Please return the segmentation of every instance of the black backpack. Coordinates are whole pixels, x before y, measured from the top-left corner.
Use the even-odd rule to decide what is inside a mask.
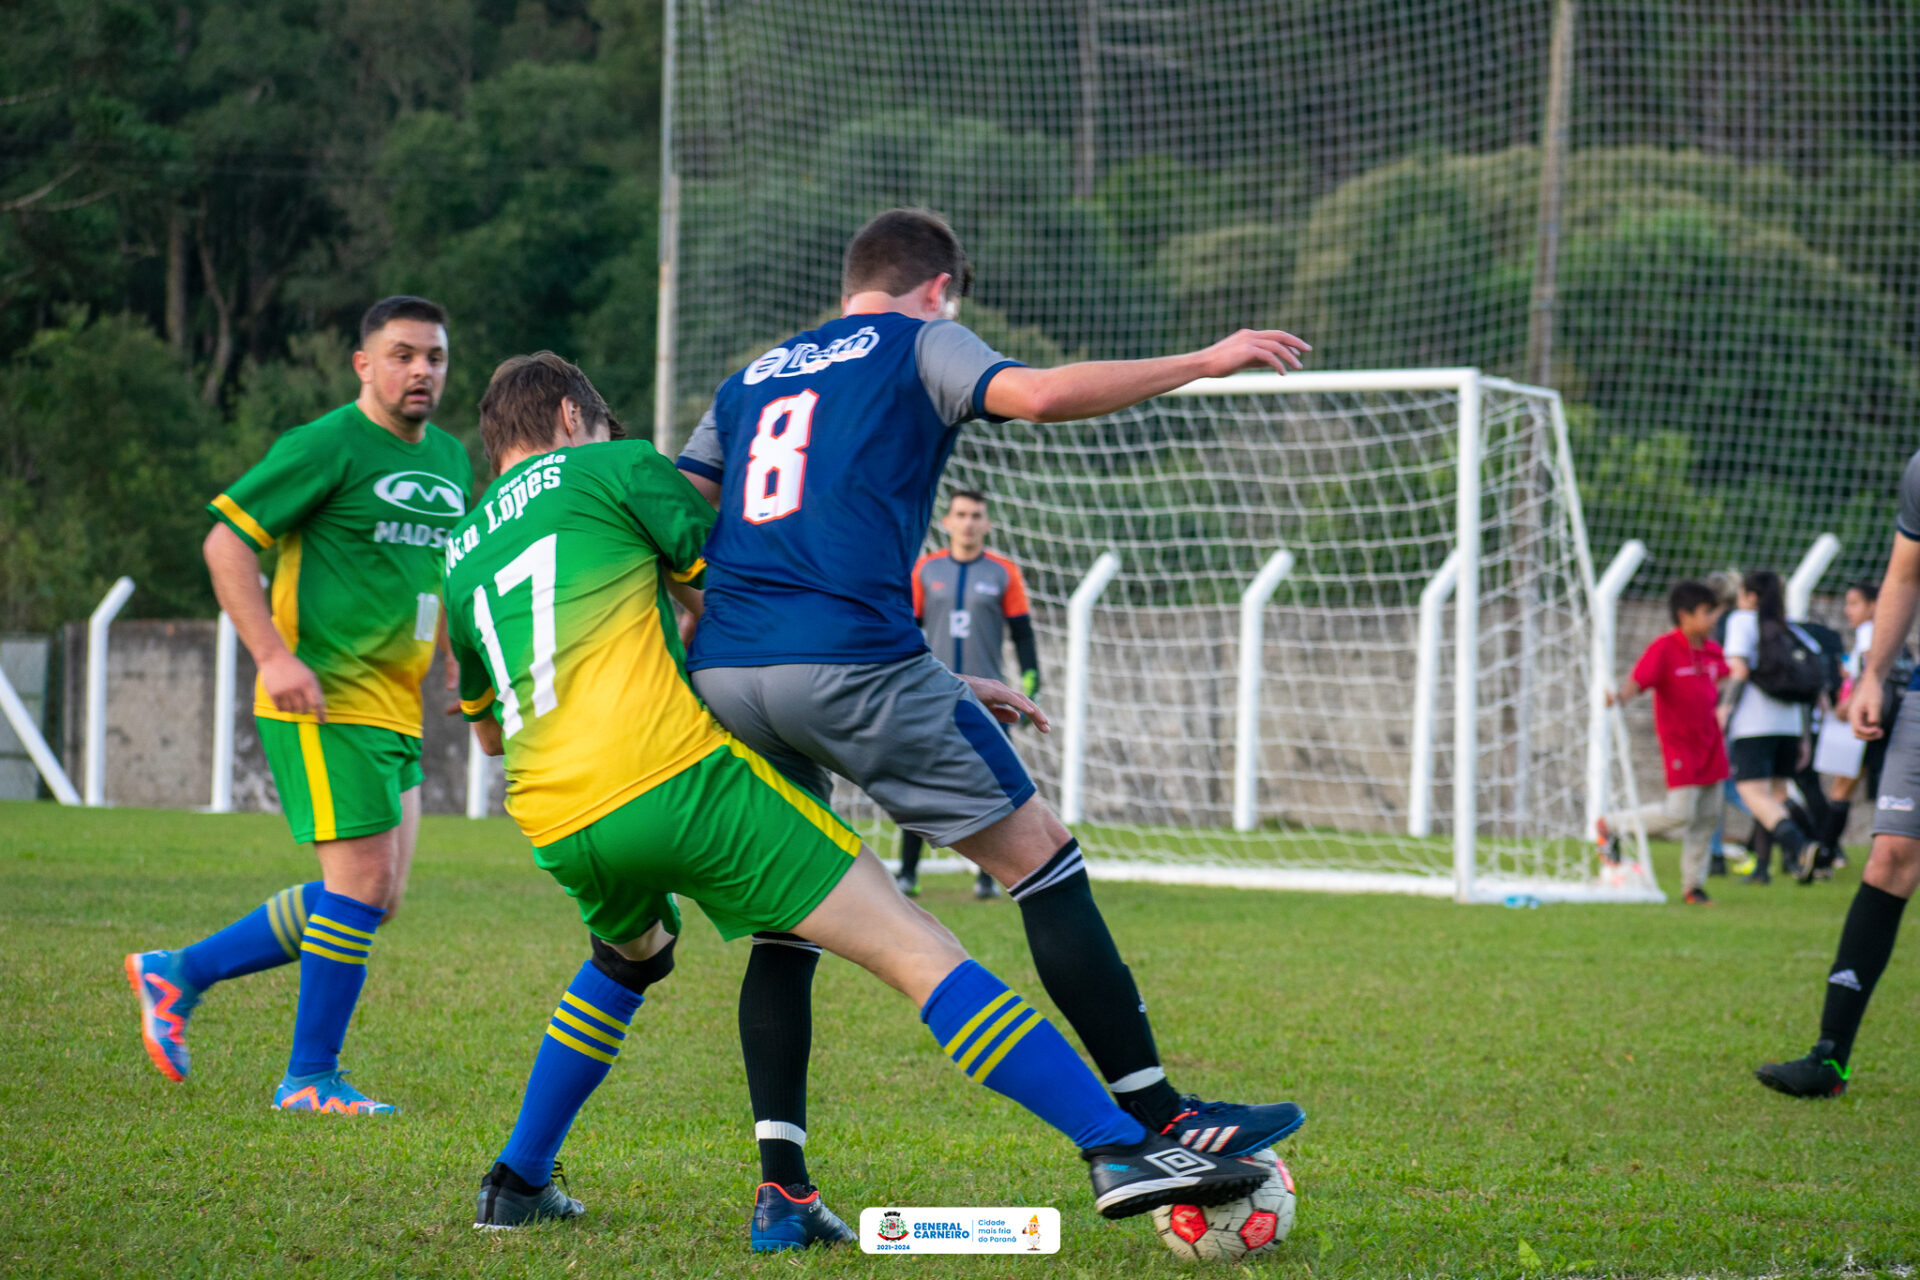
[[[1751,670],[1751,683],[1763,693],[1777,701],[1793,704],[1813,704],[1826,687],[1828,673],[1817,646],[1786,624],[1769,622],[1760,624],[1756,659]]]

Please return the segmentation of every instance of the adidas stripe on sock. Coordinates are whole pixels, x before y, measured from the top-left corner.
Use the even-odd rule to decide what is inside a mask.
[[[202,991],[216,983],[297,961],[309,916],[325,887],[318,881],[282,889],[238,921],[179,951],[180,975],[189,986]]]
[[[288,1075],[302,1077],[336,1070],[346,1031],[363,985],[374,932],[385,911],[338,893],[322,892],[309,915],[300,949],[301,982]]]

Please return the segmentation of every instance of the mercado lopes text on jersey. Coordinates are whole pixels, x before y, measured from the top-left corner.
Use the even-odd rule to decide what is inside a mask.
[[[617,440],[527,458],[497,478],[447,541],[445,565],[450,637],[460,666],[462,707],[469,720],[497,717],[504,738],[508,786],[505,806],[534,845],[543,846],[571,834],[691,766],[727,741],[690,688],[665,578],[699,586],[702,547],[713,521],[713,510],[648,442]]]
[[[934,494],[961,422],[985,415],[982,399],[993,375],[1019,362],[1007,360],[958,323],[886,313],[844,316],[766,352],[724,383],[677,465],[721,485],[718,520],[707,546],[706,610],[693,644],[690,667],[889,662],[913,656],[927,648],[911,609],[910,575],[928,526]]]
[[[319,681],[331,723],[378,726],[418,738],[422,732],[421,682],[431,663],[441,603],[440,562],[445,538],[466,509],[472,467],[462,444],[430,423],[420,443],[403,441],[350,404],[280,435],[263,460],[207,505],[209,512],[257,550],[279,547],[270,600],[273,620],[284,643]],[[311,723],[315,716],[280,712],[258,684],[254,712],[263,718]]]

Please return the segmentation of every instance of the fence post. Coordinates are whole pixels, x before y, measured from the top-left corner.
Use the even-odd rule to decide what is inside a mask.
[[[1622,591],[1647,555],[1645,543],[1635,538],[1624,543],[1595,585],[1591,648],[1592,686],[1590,694],[1585,835],[1592,838],[1606,805],[1611,728],[1606,698],[1615,681],[1617,602]],[[1631,761],[1622,759],[1622,768],[1631,769]]]
[[[1061,803],[1061,821],[1070,825],[1083,820],[1082,782],[1084,769],[1091,618],[1093,606],[1120,568],[1120,561],[1112,551],[1103,552],[1070,596],[1068,614],[1068,658],[1063,730]]]
[[[0,669],[0,707],[59,803],[66,805],[79,805],[82,801],[56,757],[48,746],[26,707],[4,672]]]
[[[1809,617],[1813,591],[1842,548],[1840,540],[1831,532],[1823,532],[1813,542],[1788,580],[1785,590],[1785,602],[1788,619],[1803,620]]]
[[[1263,638],[1264,608],[1293,567],[1296,559],[1290,551],[1280,548],[1269,557],[1241,596],[1236,719],[1236,750],[1233,801],[1233,824],[1236,831],[1253,831],[1257,823],[1257,794],[1259,771],[1259,721],[1264,655]]]
[[[222,610],[217,619],[212,775],[209,811],[219,813],[231,812],[233,807],[234,724],[236,696],[237,634],[229,614]]]
[[[86,671],[86,734],[84,768],[85,803],[89,806],[104,805],[104,747],[108,633],[111,624],[134,590],[132,578],[121,576],[89,617]]]
[[[1417,837],[1430,836],[1432,828],[1432,796],[1434,757],[1434,728],[1442,637],[1442,615],[1446,603],[1453,593],[1460,574],[1460,552],[1451,551],[1422,592],[1419,605],[1416,642],[1416,678],[1409,791],[1408,834]]]
[[[480,819],[487,816],[489,794],[487,762],[488,758],[481,747],[478,734],[469,727],[469,749],[467,767],[466,816],[470,819]]]

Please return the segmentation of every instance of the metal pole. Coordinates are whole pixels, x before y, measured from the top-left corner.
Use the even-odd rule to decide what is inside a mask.
[[[470,819],[480,819],[487,816],[489,795],[488,758],[482,749],[478,735],[470,727],[467,775],[466,816]]]
[[[1257,795],[1260,750],[1259,721],[1264,655],[1263,635],[1264,609],[1282,581],[1291,571],[1296,559],[1290,551],[1281,548],[1270,556],[1241,596],[1236,722],[1236,748],[1232,822],[1236,831],[1254,831],[1257,821]]]
[[[1570,86],[1573,70],[1574,32],[1577,13],[1577,0],[1557,0],[1549,54],[1548,85],[1543,127],[1536,256],[1530,303],[1526,365],[1529,380],[1542,387],[1551,383],[1559,247],[1570,112]]]
[[[66,805],[80,805],[81,799],[53,752],[49,748],[24,703],[4,672],[0,669],[0,707],[59,803]]]
[[[1408,834],[1417,837],[1430,836],[1432,827],[1432,794],[1434,755],[1434,735],[1444,606],[1453,593],[1460,574],[1460,553],[1455,549],[1446,559],[1422,592],[1419,605],[1416,642],[1416,680],[1409,783]]]
[[[222,610],[216,623],[216,656],[213,748],[210,811],[219,813],[232,812],[232,783],[234,754],[237,647],[236,631],[228,614]]]
[[[1092,197],[1097,179],[1101,90],[1099,74],[1100,22],[1100,0],[1082,0],[1078,38],[1078,89],[1075,118],[1073,193],[1078,198]]]
[[[1843,547],[1840,541],[1833,533],[1827,532],[1819,535],[1806,552],[1788,581],[1785,591],[1785,604],[1788,618],[1796,620],[1806,620],[1809,616],[1813,591]]]
[[[1481,481],[1481,394],[1478,371],[1468,371],[1459,384],[1459,442],[1457,450],[1456,554],[1459,558],[1456,599],[1453,794],[1454,824],[1453,841],[1456,901],[1471,902],[1475,869],[1477,822],[1476,803],[1477,763],[1478,600],[1480,567]]]
[[[1634,538],[1623,545],[1599,579],[1594,590],[1591,649],[1592,684],[1590,692],[1585,833],[1591,839],[1606,808],[1611,740],[1606,696],[1614,681],[1617,602],[1621,592],[1648,554],[1644,543]],[[1622,759],[1622,767],[1631,770],[1630,761]]]
[[[97,807],[104,804],[104,751],[108,636],[110,625],[134,590],[132,578],[121,576],[89,617],[86,669],[86,734],[84,768],[85,804]]]
[[[675,98],[677,82],[677,0],[664,0],[660,196],[653,441],[659,453],[671,459],[674,455],[676,380],[677,269],[679,250],[680,183],[675,160]]]
[[[1063,717],[1061,820],[1069,825],[1083,818],[1082,778],[1084,770],[1088,688],[1091,615],[1095,603],[1120,568],[1119,558],[1110,551],[1102,553],[1070,597],[1068,619],[1068,648],[1066,700]]]

